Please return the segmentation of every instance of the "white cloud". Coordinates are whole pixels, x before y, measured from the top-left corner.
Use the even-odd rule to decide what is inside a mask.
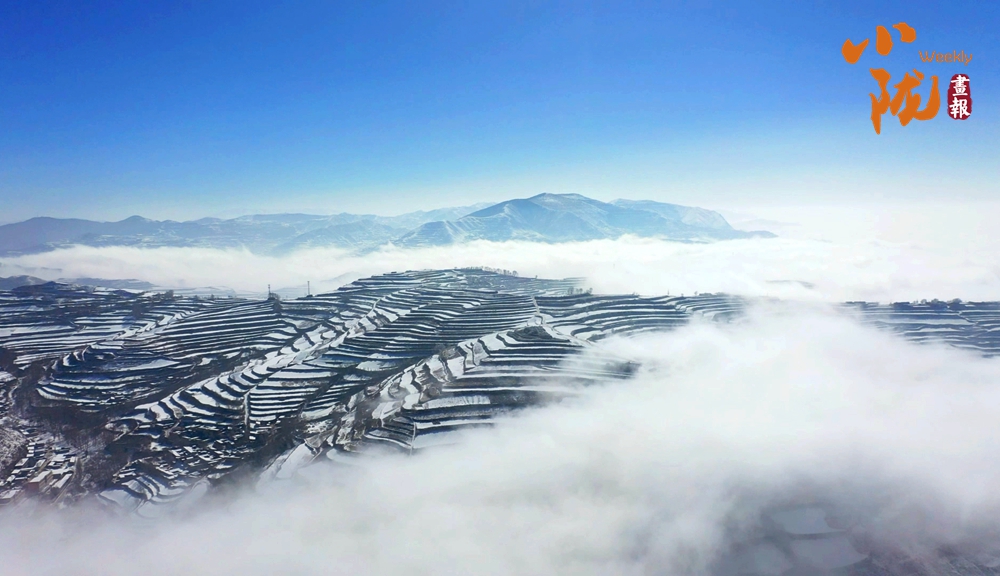
[[[1000,206],[992,204],[770,209],[757,209],[756,215],[785,225],[779,226],[780,238],[728,241],[709,244],[684,244],[637,238],[547,245],[518,242],[497,243],[481,242],[445,247],[406,250],[390,247],[361,256],[334,249],[308,249],[281,258],[255,255],[247,251],[183,248],[99,248],[77,247],[2,261],[5,275],[28,273],[51,279],[62,277],[134,278],[169,287],[229,287],[262,294],[268,285],[303,289],[309,280],[314,290],[329,290],[350,279],[391,271],[485,265],[543,277],[586,277],[596,291],[614,293],[670,294],[721,291],[746,295],[832,301],[853,300],[899,301],[928,298],[977,300],[1000,299],[1000,234],[994,233],[994,224],[1000,217]],[[742,221],[760,219],[744,214]]]
[[[279,259],[239,251],[187,248],[100,248],[78,247],[5,261],[8,274],[27,273],[53,279],[64,277],[135,278],[166,287],[228,287],[256,293],[264,292],[269,283],[275,288],[303,287],[310,280],[314,291],[331,290],[345,281],[390,271],[482,265],[517,270],[521,275],[545,277],[585,277],[590,286],[600,293],[691,294],[697,291],[816,300],[909,300],[927,298],[1000,299],[1000,252],[935,252],[912,246],[876,241],[843,244],[788,238],[740,240],[707,244],[683,244],[636,238],[550,245],[516,242],[500,243],[478,242],[450,247],[404,250],[390,247],[361,257],[332,249],[305,250]]]
[[[462,443],[411,458],[373,457],[357,469],[310,466],[291,480],[259,493],[249,489],[186,517],[145,524],[77,510],[0,517],[0,574],[243,573],[362,574],[699,574],[768,504],[821,498],[864,520],[873,541],[930,558],[940,546],[972,551],[997,540],[1000,445],[995,441],[996,407],[1000,405],[1000,361],[937,345],[915,345],[811,306],[756,309],[745,322],[732,325],[695,324],[671,333],[605,342],[603,349],[641,361],[642,369],[632,380],[588,388],[574,401],[529,411],[504,421],[495,429],[466,434]],[[332,250],[310,250],[276,260],[233,250],[77,248],[6,261],[8,265],[49,269],[49,275],[138,278],[165,285],[225,285],[259,292],[267,282],[280,287],[403,269],[485,265],[546,277],[583,276],[599,292],[685,293],[717,291],[808,300],[1000,299],[1000,254],[986,212],[960,207],[935,214],[916,211],[887,221],[885,214],[836,212],[825,222],[822,211],[781,238],[686,245],[639,239],[551,245],[485,243],[409,251],[390,249],[359,257]],[[786,222],[805,222],[801,214],[775,212],[756,216]]]
[[[84,513],[36,514],[32,520],[7,515],[0,572],[11,574],[175,574],[179,573],[304,574],[702,574],[731,540],[768,505],[817,499],[833,503],[866,523],[875,541],[929,557],[942,545],[980,546],[997,523],[1000,444],[994,442],[1000,362],[944,347],[917,345],[817,310],[758,310],[745,322],[729,326],[698,324],[670,333],[610,341],[603,348],[640,361],[643,367],[633,380],[585,389],[579,398],[503,420],[497,428],[467,434],[461,444],[411,457],[372,457],[360,469],[314,465],[295,478],[264,492],[248,492],[189,516],[146,525]]]

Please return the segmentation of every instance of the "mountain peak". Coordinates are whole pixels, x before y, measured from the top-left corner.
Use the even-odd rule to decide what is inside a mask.
[[[120,223],[128,223],[132,224],[139,223],[150,223],[155,221],[138,215],[133,215],[118,222]]]
[[[719,213],[710,210],[649,201],[618,200],[607,203],[578,194],[561,194],[543,193],[527,198],[507,200],[450,222],[435,222],[426,224],[399,239],[398,244],[404,246],[419,246],[440,245],[471,240],[486,240],[495,241],[520,240],[551,242],[580,241],[617,238],[626,234],[688,242],[771,236],[768,232],[744,232],[733,229]]]
[[[593,200],[578,193],[540,193],[527,199],[529,200],[548,199],[565,199],[588,200]]]

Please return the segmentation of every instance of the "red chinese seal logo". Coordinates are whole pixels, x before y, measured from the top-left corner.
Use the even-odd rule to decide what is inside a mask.
[[[957,74],[952,77],[947,94],[948,108],[948,114],[952,119],[961,120],[965,120],[971,115],[972,109],[971,88],[970,81],[967,75],[963,74]]]

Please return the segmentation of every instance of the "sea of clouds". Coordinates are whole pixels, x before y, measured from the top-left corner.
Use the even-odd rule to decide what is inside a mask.
[[[942,346],[914,344],[819,309],[755,309],[746,320],[730,325],[698,323],[673,332],[605,342],[599,351],[637,360],[642,367],[633,379],[586,388],[573,400],[511,416],[492,429],[466,433],[458,444],[411,456],[376,456],[349,467],[321,463],[302,469],[295,477],[206,502],[184,514],[152,522],[106,516],[86,509],[13,511],[0,518],[0,573],[9,574],[711,574],[717,560],[773,506],[795,502],[825,502],[861,523],[875,545],[901,550],[932,567],[942,548],[990,561],[999,553],[1000,445],[997,441],[1000,362]]]
[[[1000,235],[993,230],[1000,219],[1000,204],[962,204],[877,207],[829,207],[756,209],[756,216],[737,211],[734,223],[749,228],[769,228],[779,234],[779,238],[738,240],[700,244],[688,244],[636,237],[559,244],[474,242],[452,246],[410,249],[387,246],[365,255],[332,248],[303,250],[281,257],[264,256],[237,249],[92,247],[80,246],[39,254],[0,260],[0,275],[29,274],[48,279],[72,278],[136,279],[171,288],[229,288],[253,294],[265,293],[268,285],[287,296],[304,295],[308,281],[314,292],[333,289],[351,280],[390,271],[477,266],[514,270],[524,276],[585,278],[589,286],[602,293],[683,294],[715,292],[819,301],[905,301],[934,298],[976,300],[1000,299]]]
[[[810,233],[702,245],[676,244],[634,238],[551,246],[479,243],[446,248],[405,251],[389,248],[363,257],[316,249],[278,260],[240,252],[182,249],[73,248],[7,264],[60,270],[59,275],[139,278],[160,284],[226,285],[252,291],[260,281],[286,286],[345,275],[363,276],[388,270],[476,265],[515,269],[523,275],[582,276],[599,292],[685,293],[717,291],[784,297],[798,303],[760,305],[734,324],[696,323],[671,332],[604,341],[595,352],[636,360],[641,367],[632,379],[584,388],[574,399],[507,417],[493,429],[464,433],[458,443],[409,457],[375,456],[351,466],[310,465],[288,480],[243,488],[155,522],[114,517],[82,507],[58,511],[23,508],[0,516],[0,574],[710,574],[721,555],[753,529],[764,511],[790,502],[824,502],[856,520],[868,543],[917,559],[932,574],[940,553],[957,551],[989,564],[1000,558],[1000,418],[1000,361],[938,344],[914,344],[831,311],[820,300],[1000,299],[999,259],[985,231],[971,234],[954,220],[953,236],[908,227],[910,237],[855,233],[816,238]]]

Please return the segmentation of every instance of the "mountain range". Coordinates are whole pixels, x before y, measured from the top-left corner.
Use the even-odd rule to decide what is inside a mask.
[[[244,248],[256,253],[277,255],[303,248],[330,247],[367,251],[389,243],[403,247],[438,246],[474,240],[560,242],[616,238],[626,234],[690,242],[774,236],[764,231],[747,232],[734,229],[719,213],[706,209],[649,201],[618,200],[608,203],[573,194],[540,194],[530,198],[510,200],[492,205],[483,204],[414,212],[392,217],[342,213],[328,216],[300,214],[253,215],[230,219],[206,218],[186,222],[152,220],[138,216],[115,222],[40,217],[17,223],[0,226],[0,256],[14,256],[44,252],[75,245],[96,246]]]
[[[686,296],[594,295],[574,280],[539,279],[469,268],[400,272],[360,279],[327,293],[296,299],[205,298],[47,283],[0,292],[0,509],[49,502],[61,507],[81,503],[151,519],[231,494],[240,486],[299,481],[319,471],[352,468],[379,453],[418,454],[458,442],[463,431],[487,427],[517,411],[573,398],[587,385],[615,386],[637,372],[637,361],[596,345],[605,338],[674,330],[693,321],[727,323],[744,316],[754,300],[722,294]],[[1000,564],[996,551],[956,548],[938,560],[915,547],[891,544],[876,514],[840,509],[817,494],[784,495],[780,505],[739,533],[747,535],[721,557],[717,576],[811,575],[900,576],[918,574],[988,575]],[[938,341],[984,356],[1000,355],[1000,303],[957,301],[881,305],[854,301],[831,309],[916,342]],[[600,448],[611,458],[621,458],[618,443]],[[378,482],[403,482],[405,478],[372,478]],[[936,561],[935,569],[913,571]]]

